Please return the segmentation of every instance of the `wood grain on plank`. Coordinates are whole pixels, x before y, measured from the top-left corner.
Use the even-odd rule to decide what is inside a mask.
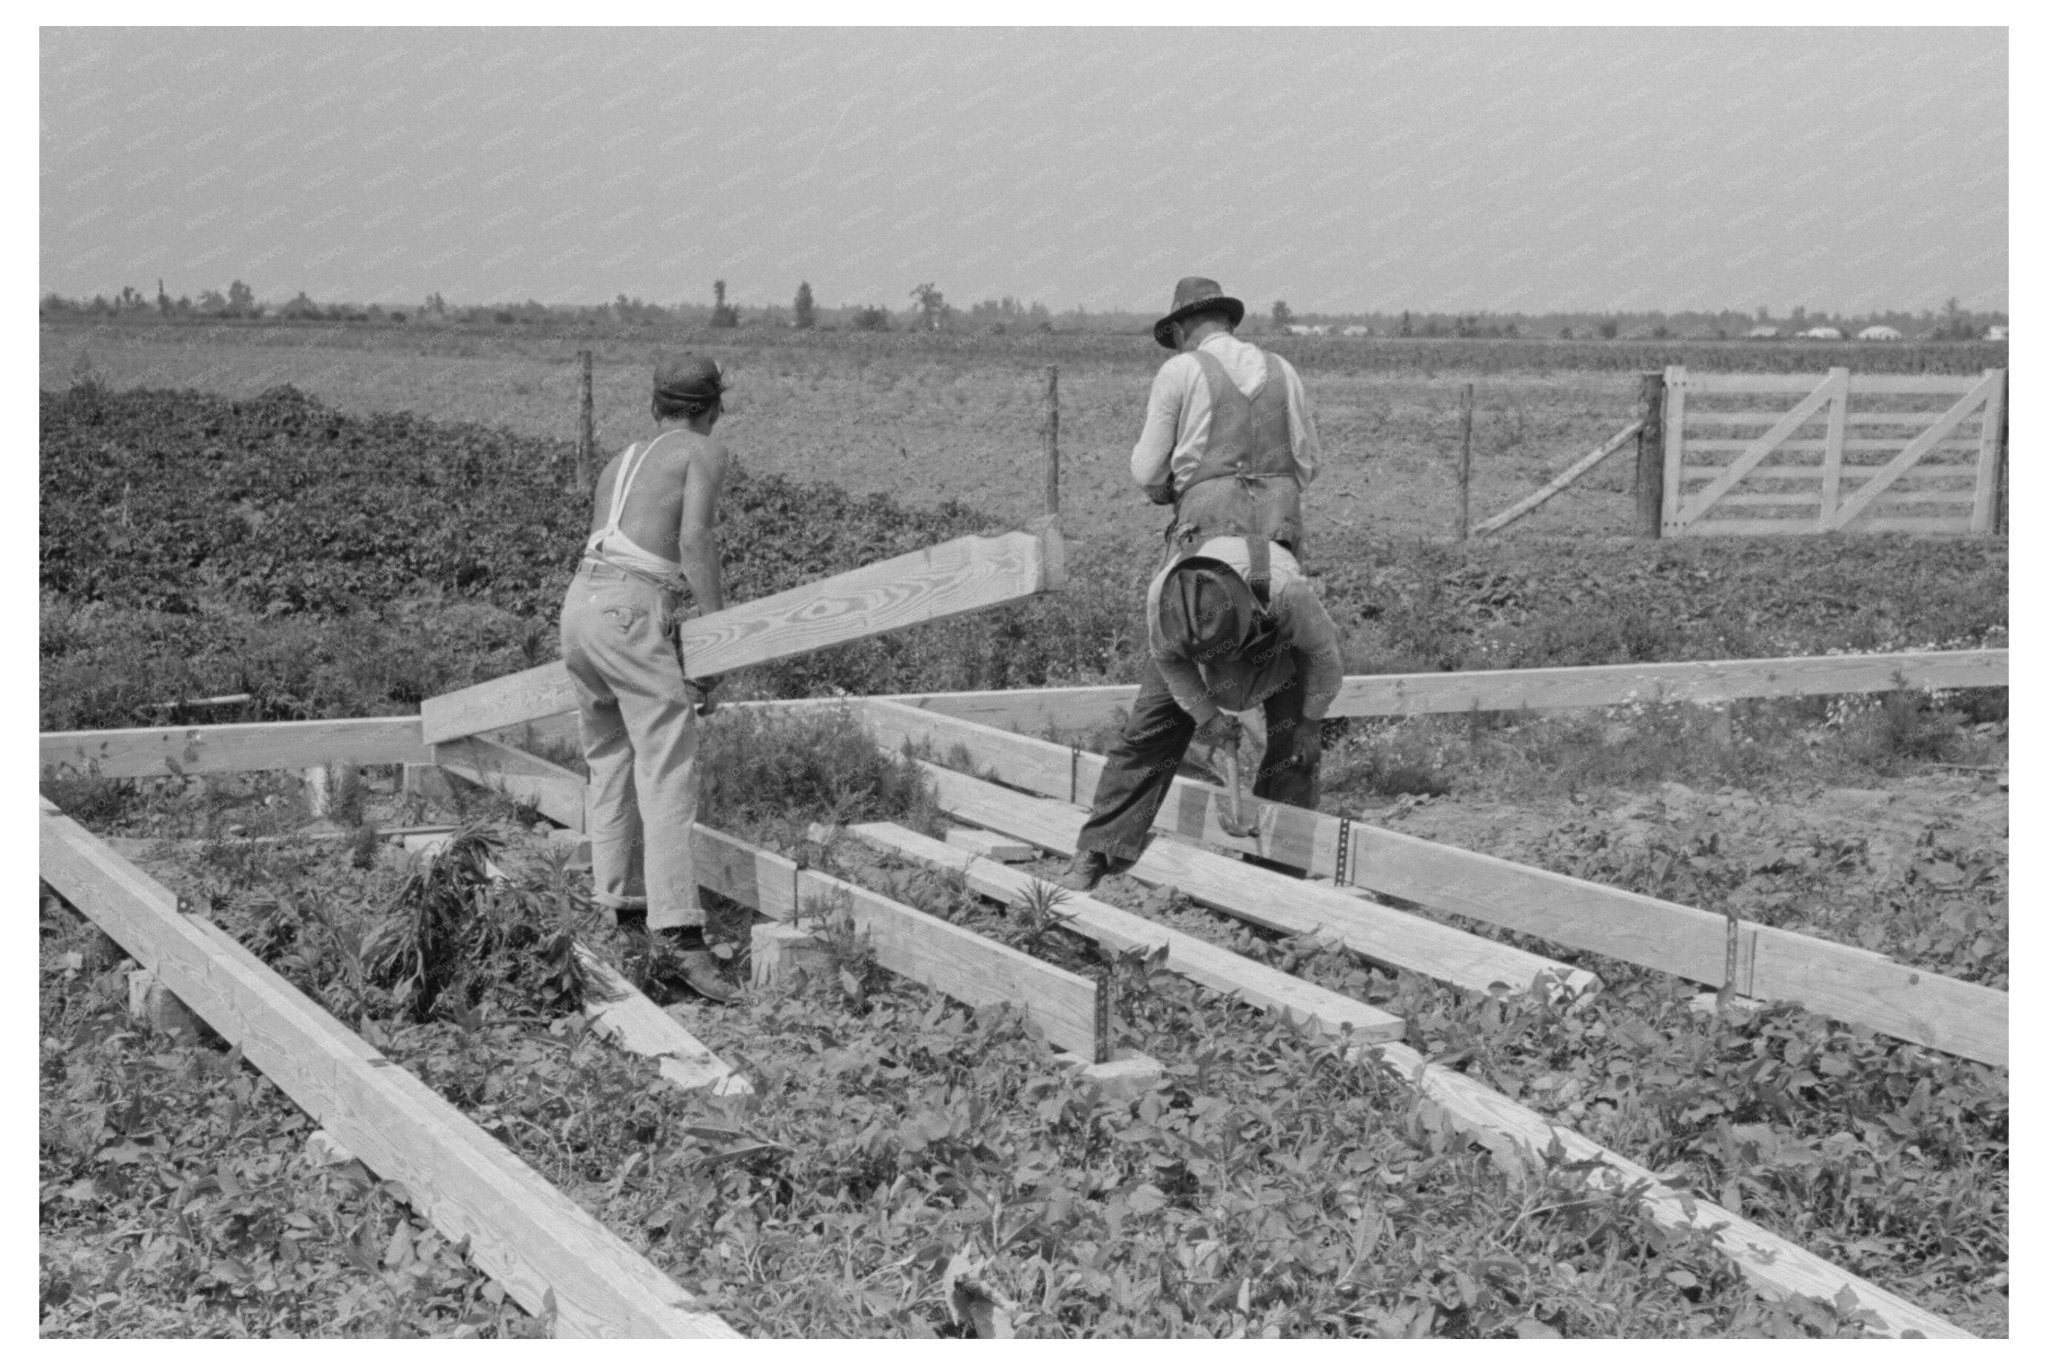
[[[39,766],[122,779],[297,769],[336,760],[373,765],[429,762],[431,754],[422,740],[419,717],[376,718],[57,732],[45,732],[39,736]]]
[[[1019,1007],[1039,1023],[1052,1043],[1091,1060],[1097,1058],[1096,983],[1005,945],[841,879],[808,870],[726,834],[699,826],[696,830],[700,882],[777,919],[791,919],[799,906],[806,914],[814,904],[847,916],[870,937],[877,963],[887,969],[975,1007],[1003,1003]],[[748,901],[743,893],[750,888],[767,892],[759,902]],[[739,868],[752,857],[760,870],[749,875]]]
[[[1726,974],[1726,920],[1718,914],[1361,823],[1351,822],[1348,876],[1355,885],[1436,911],[1453,913],[1718,987]],[[1988,1064],[2009,1064],[2008,993],[1901,964],[1881,954],[1784,929],[1745,925],[1737,988],[1742,995],[1791,1001],[1824,1016]],[[1253,854],[1324,876],[1334,875],[1342,824],[1337,818],[1285,804],[1245,798],[1256,836],[1235,839],[1220,825],[1229,795],[1216,786],[1176,777],[1155,817],[1154,826],[1215,847]],[[1064,781],[1046,779],[1052,756],[1070,756],[1061,746],[895,705],[870,703],[868,721],[883,739],[924,738],[940,751],[959,748],[1011,785],[1064,800]],[[1081,803],[1089,802],[1106,760],[1083,752],[1075,761]]]
[[[1188,934],[1085,895],[1061,892],[1056,908],[1067,927],[1116,951],[1167,947],[1165,967],[1209,989],[1332,1035],[1346,1032],[1365,1040],[1390,1040],[1402,1037],[1406,1025],[1399,1017],[1305,981]],[[959,869],[975,893],[1012,906],[1023,905],[1049,883],[964,849],[885,822],[850,826],[848,832],[874,848],[933,867]]]
[[[1479,992],[1548,990],[1553,983],[1578,991],[1598,986],[1593,974],[1385,906],[1363,902],[1330,889],[1243,864],[1220,854],[1157,838],[1125,872],[1143,882],[1174,887],[1197,902],[1252,924],[1291,934],[1319,934],[1331,937],[1368,959]],[[1055,852],[1071,852],[1086,816],[1084,809],[1006,790],[925,762],[943,810],[957,818],[1024,839]]]
[[[1036,529],[989,537],[959,538],[681,623],[680,634],[685,665],[693,676],[713,676],[1024,599],[1063,586],[1063,550],[1057,526],[1047,521]],[[577,708],[577,696],[565,667],[557,662],[426,700],[421,707],[422,735],[431,743],[502,728]]]
[[[451,1242],[468,1242],[471,1258],[529,1312],[540,1314],[552,1304],[561,1336],[736,1336],[719,1317],[695,1309],[690,1295],[426,1086],[334,1020],[217,927],[180,913],[175,895],[106,849],[93,835],[46,804],[40,824],[40,875],[133,955],[188,1007],[233,1043],[287,1095],[372,1169],[406,1187],[420,1212]]]

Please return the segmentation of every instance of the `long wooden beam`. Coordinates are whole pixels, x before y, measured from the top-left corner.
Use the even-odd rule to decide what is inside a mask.
[[[957,539],[684,622],[680,629],[682,653],[693,676],[713,676],[1028,598],[1064,586],[1064,548],[1055,522],[1042,518],[1032,530]],[[424,701],[421,708],[422,738],[436,743],[576,709],[578,699],[565,667],[559,661]]]
[[[1796,1244],[1689,1192],[1675,1189],[1649,1170],[1457,1071],[1439,1065],[1403,1043],[1389,1043],[1359,1050],[1441,1106],[1459,1128],[1494,1151],[1512,1150],[1520,1161],[1539,1165],[1554,1139],[1562,1148],[1567,1161],[1588,1163],[1588,1178],[1609,1190],[1636,1189],[1646,1212],[1660,1226],[1707,1231],[1753,1287],[1772,1299],[1802,1294],[1831,1303],[1846,1289],[1858,1307],[1876,1317],[1879,1331],[1896,1337],[1912,1333],[1931,1338],[1969,1338],[1972,1334],[1892,1293],[1849,1273]]]
[[[570,829],[584,829],[586,779],[572,770],[540,758],[521,749],[480,736],[471,736],[432,745],[432,763],[458,776],[521,801],[531,802],[547,818]]]
[[[1444,1110],[1462,1131],[1496,1152],[1512,1149],[1518,1162],[1540,1167],[1555,1138],[1571,1160],[1592,1163],[1589,1178],[1606,1189],[1641,1188],[1647,1215],[1661,1226],[1707,1231],[1755,1288],[1773,1298],[1801,1292],[1831,1302],[1845,1288],[1895,1336],[1913,1330],[1929,1337],[1967,1336],[1951,1324],[1714,1205],[1672,1189],[1651,1172],[1460,1073],[1429,1065],[1423,1054],[1394,1042],[1349,1050],[1354,1063],[1382,1066]],[[1170,944],[1167,966],[1195,980],[1269,1010],[1314,1020],[1325,1033],[1339,1033],[1371,1007],[1085,897],[1075,896],[1059,907],[1075,915],[1071,926],[1112,946]],[[850,830],[869,844],[931,865],[962,868],[976,893],[1015,905],[1037,879],[895,826],[871,823]]]
[[[333,1019],[216,926],[182,913],[174,894],[104,847],[93,835],[45,802],[40,823],[40,875],[263,1071],[281,1090],[372,1169],[404,1186],[418,1211],[452,1242],[468,1244],[471,1259],[531,1314],[555,1311],[557,1333],[566,1336],[735,1337],[719,1317],[696,1309],[689,1294],[434,1092]]]
[[[1324,989],[1199,938],[1087,896],[1058,891],[1056,909],[1064,926],[1117,952],[1165,947],[1167,968],[1211,990],[1332,1035],[1349,1032],[1355,1039],[1391,1041],[1403,1036],[1406,1024],[1398,1016]],[[983,857],[969,849],[936,840],[887,822],[850,825],[847,832],[876,850],[931,867],[961,871],[975,894],[1015,907],[1023,905],[1049,885],[1027,873]]]
[[[1594,974],[1410,914],[1245,864],[1206,850],[1165,840],[1154,840],[1126,872],[1143,882],[1174,887],[1198,902],[1247,922],[1289,934],[1326,934],[1371,960],[1483,993],[1499,988],[1517,992],[1563,986],[1576,991],[1598,987]],[[1059,852],[1072,852],[1087,812],[1080,808],[1010,791],[929,763],[921,763],[936,788],[941,809],[954,817]]]
[[[1245,798],[1258,832],[1246,840],[1229,835],[1220,824],[1228,794],[1211,785],[1176,777],[1153,827],[1325,876],[1335,876],[1342,856],[1348,882],[1377,893],[1663,971],[1718,989],[1726,978],[1728,925],[1722,915],[1285,804]],[[1735,990],[1746,997],[1791,1001],[1826,1017],[1992,1065],[2009,1063],[2009,993],[1902,964],[1882,954],[1773,926],[1742,923],[1738,928]],[[922,738],[944,753],[957,745],[1011,786],[1085,806],[1106,764],[1099,755],[893,704],[869,701],[863,711],[878,740],[891,747]]]
[[[142,778],[307,768],[331,760],[373,765],[430,762],[432,757],[422,738],[419,717],[376,718],[58,732],[44,732],[39,739],[39,767],[109,778]]]
[[[1890,654],[1346,676],[1329,713],[1332,717],[1402,716],[1480,711],[1558,710],[1626,704],[1634,701],[1716,703],[1735,699],[2009,685],[2007,649],[1916,651]],[[1095,686],[897,695],[875,697],[978,722],[1031,732],[1070,731],[1118,721],[1136,699],[1135,685]]]
[[[1095,982],[846,881],[799,867],[792,861],[700,824],[693,831],[698,883],[777,920],[793,920],[820,903],[845,914],[869,937],[879,965],[975,1007],[1004,1003],[1020,1007],[1043,1028],[1050,1042],[1091,1062],[1107,1060],[1103,1032],[1098,1026],[1098,988]]]
[[[1644,424],[1640,419],[1631,423],[1603,444],[1579,459],[1535,492],[1502,512],[1473,526],[1471,531],[1475,537],[1502,529],[1530,513],[1619,450],[1641,432]]]
[[[655,1059],[661,1075],[683,1089],[704,1089],[719,1095],[752,1093],[751,1085],[670,1015],[633,986],[611,966],[580,943],[574,948],[579,962],[609,999],[587,1003],[585,1013],[598,1033],[633,1053]]]

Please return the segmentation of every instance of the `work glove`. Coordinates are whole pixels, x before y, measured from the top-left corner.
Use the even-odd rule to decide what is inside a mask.
[[[696,715],[700,717],[708,717],[716,711],[717,703],[713,694],[722,679],[714,677],[709,679],[685,679],[686,694],[693,705]]]
[[[1194,738],[1215,748],[1235,753],[1239,743],[1242,727],[1240,720],[1235,716],[1219,710],[1215,715],[1200,725]]]

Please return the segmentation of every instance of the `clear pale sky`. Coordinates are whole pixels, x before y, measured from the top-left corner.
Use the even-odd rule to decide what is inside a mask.
[[[40,288],[71,296],[164,286],[175,298],[245,279],[259,296],[413,306],[434,290],[453,302],[709,302],[714,278],[740,306],[785,305],[806,278],[821,304],[909,305],[912,286],[931,280],[957,305],[1005,294],[1055,308],[1164,310],[1177,276],[1208,273],[1257,311],[1284,297],[1296,311],[1826,309],[2008,308],[2008,41],[2005,29],[1461,29],[41,30]]]

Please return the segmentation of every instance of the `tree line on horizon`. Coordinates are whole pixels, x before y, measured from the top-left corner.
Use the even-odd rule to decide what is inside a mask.
[[[909,306],[893,310],[879,302],[820,307],[808,280],[800,283],[789,305],[741,306],[728,299],[725,280],[714,280],[710,306],[685,302],[664,305],[621,294],[608,304],[499,303],[452,305],[436,290],[417,307],[314,301],[303,289],[282,304],[261,302],[247,283],[235,278],[224,291],[203,288],[197,297],[170,297],[159,279],[154,300],[127,284],[113,297],[70,298],[46,291],[39,309],[41,317],[152,314],[167,318],[262,319],[385,324],[665,329],[770,327],[847,331],[1064,332],[1146,333],[1156,318],[1151,312],[1074,308],[1055,313],[1042,303],[1003,296],[956,308],[931,281],[908,290]],[[1780,319],[1765,305],[1754,310],[1497,313],[1484,311],[1298,312],[1278,299],[1263,316],[1249,311],[1239,332],[1249,335],[1324,333],[1418,338],[1735,339],[1772,327],[1784,336],[1830,326],[1851,337],[1865,328],[1881,325],[1918,340],[1976,340],[2009,322],[2006,312],[1965,309],[1952,296],[1942,310],[1882,310],[1846,315],[1796,306]]]

